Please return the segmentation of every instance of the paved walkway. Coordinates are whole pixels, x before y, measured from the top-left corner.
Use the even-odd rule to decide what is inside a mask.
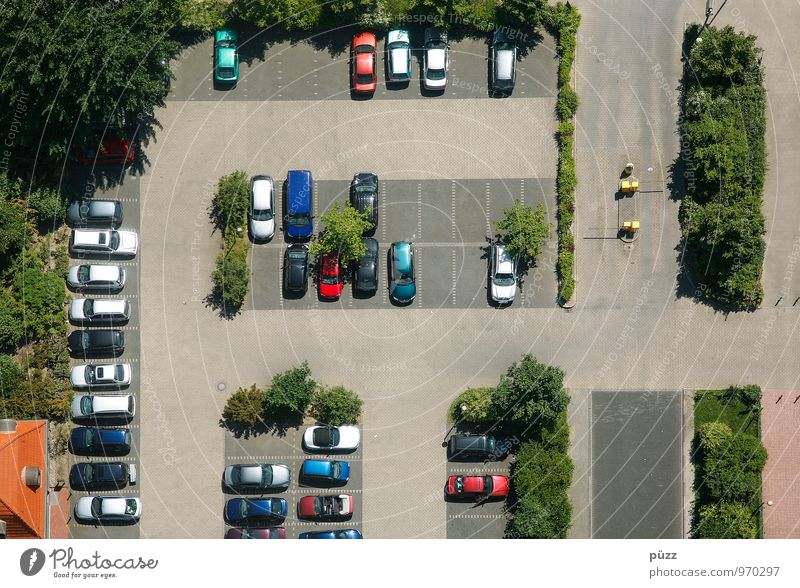
[[[764,525],[765,538],[776,539],[791,538],[800,540],[800,448],[800,391],[792,391],[764,390],[762,397],[762,413],[761,417],[762,439],[768,454],[768,458],[763,475]]]

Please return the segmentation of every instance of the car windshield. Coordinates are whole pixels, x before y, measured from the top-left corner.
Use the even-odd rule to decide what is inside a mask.
[[[84,265],[79,267],[78,274],[78,282],[83,283],[88,281],[90,274],[90,270],[89,266]]]
[[[119,246],[119,240],[120,242],[119,233],[116,232],[112,232],[111,237],[111,248],[116,250]]]
[[[315,497],[314,498],[314,512],[317,513],[321,513],[323,510],[323,501],[321,497],[317,496]]]
[[[89,315],[93,314],[93,300],[89,299],[87,299],[84,303],[84,311],[85,315],[89,316]]]
[[[91,383],[94,381],[95,373],[95,367],[93,366],[87,366],[86,369],[85,374],[87,382],[87,383]]]
[[[389,46],[389,50],[402,49],[404,49],[408,47],[408,46],[405,42],[401,41],[394,41],[396,42],[392,42]]]
[[[491,476],[484,476],[484,492],[487,494],[491,494],[493,490],[493,480]]]
[[[92,412],[92,400],[90,396],[84,396],[81,400],[81,409],[84,414],[88,414]]]
[[[96,518],[100,516],[101,512],[101,498],[93,498],[91,506],[91,511],[92,515]]]
[[[137,505],[135,499],[126,499],[125,504],[125,515],[136,515]]]
[[[262,210],[254,210],[252,214],[253,220],[258,221],[267,221],[272,220],[274,215],[272,211],[268,209]]]
[[[88,348],[89,346],[89,339],[90,335],[88,331],[84,331],[81,335],[81,343],[84,348]]]
[[[307,214],[298,214],[294,215],[290,214],[288,217],[288,223],[296,227],[300,227],[309,226],[310,220]]]
[[[455,483],[455,488],[456,492],[461,493],[463,490],[464,486],[464,482],[463,477],[460,476],[456,478]]]
[[[358,73],[357,78],[358,83],[363,84],[367,84],[372,83],[373,79],[371,74],[359,74]]]
[[[243,518],[247,517],[248,511],[248,501],[246,500],[241,500],[240,505],[240,514],[242,518]]]
[[[220,67],[219,70],[219,75],[222,77],[232,77],[233,75],[233,68],[227,67]]]
[[[218,41],[218,46],[222,48],[231,48],[235,47],[233,41],[225,39]]]
[[[445,69],[429,69],[427,75],[428,79],[435,80],[441,80],[445,78]]]
[[[355,52],[358,54],[367,53],[371,53],[373,52],[373,48],[369,45],[363,44],[357,46]]]
[[[87,429],[85,433],[85,440],[87,445],[92,445],[94,441],[95,437],[93,432],[91,429]]]
[[[288,255],[289,259],[296,260],[305,260],[306,255],[305,252],[289,252]]]
[[[397,280],[397,284],[401,286],[405,286],[410,285],[413,283],[413,279],[411,275],[407,274],[400,274],[399,278]]]
[[[262,468],[262,484],[265,486],[270,486],[273,480],[273,476],[271,468],[267,467]]]
[[[370,194],[374,192],[376,188],[372,185],[362,185],[364,184],[356,186],[355,191],[358,193],[363,193]]]
[[[514,284],[515,280],[512,274],[503,273],[495,274],[494,283],[499,286],[510,286]]]
[[[339,279],[338,275],[327,275],[327,274],[322,276],[322,283],[325,284],[334,285],[339,283]]]
[[[339,463],[337,462],[333,462],[331,468],[331,473],[332,477],[337,478],[340,476],[341,471],[341,467]]]
[[[115,376],[117,381],[123,381],[124,377],[124,369],[122,365],[117,365],[115,368]]]
[[[93,477],[93,468],[91,464],[86,464],[83,470],[83,477],[85,481],[87,483],[92,481]]]
[[[513,51],[514,46],[512,43],[506,42],[502,42],[495,45],[495,47],[496,51],[500,52],[501,51]]]

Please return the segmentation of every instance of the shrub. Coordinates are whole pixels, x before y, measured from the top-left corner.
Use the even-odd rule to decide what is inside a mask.
[[[268,418],[278,420],[302,417],[305,413],[313,397],[317,384],[310,376],[311,371],[306,361],[300,366],[275,375],[272,380],[270,389],[266,391],[263,401],[263,410]]]
[[[240,169],[219,179],[216,191],[213,197],[210,213],[213,222],[226,238],[230,235],[243,234],[247,226],[247,217],[249,206],[249,186],[247,174]]]
[[[536,258],[541,252],[544,243],[550,235],[551,225],[547,222],[544,206],[540,202],[535,210],[531,206],[522,204],[519,199],[515,199],[512,207],[503,210],[504,218],[495,221],[495,228],[500,233],[509,253],[516,258],[521,267],[521,272],[527,267],[535,265]]]
[[[25,375],[22,368],[14,358],[8,355],[0,355],[0,399],[5,398],[16,393],[20,387],[23,381]]]
[[[363,401],[353,392],[340,385],[326,388],[320,388],[314,393],[311,412],[315,419],[320,422],[335,426],[346,424],[354,424],[358,422],[362,412]]]
[[[726,394],[741,401],[746,407],[752,411],[755,410],[760,410],[762,393],[760,386],[756,385],[746,385],[738,387],[732,386],[726,390]]]
[[[21,306],[7,290],[0,288],[0,352],[15,352],[18,344],[23,340],[24,336],[23,310]]]
[[[233,6],[233,13],[243,20],[262,28],[278,24],[280,28],[287,30],[300,30],[307,31],[312,29],[319,24],[322,13],[323,4],[317,0],[250,0],[245,2],[236,2]]]
[[[578,95],[569,84],[565,84],[562,88],[558,95],[556,107],[559,117],[563,120],[569,120],[576,114],[579,103]]]
[[[561,492],[550,500],[546,500],[535,494],[527,494],[521,499],[514,516],[506,531],[506,538],[521,539],[561,539],[566,538],[571,522],[572,508],[566,492]]]
[[[210,31],[218,28],[222,28],[225,24],[225,13],[228,3],[226,0],[181,0],[180,6],[181,24],[184,28],[202,31]]]
[[[713,421],[701,424],[697,431],[701,447],[704,451],[709,452],[717,451],[727,445],[733,437],[733,433],[729,425],[721,422]]]
[[[255,427],[263,422],[263,416],[262,409],[265,393],[254,384],[249,388],[239,388],[230,397],[227,401],[223,410],[222,416],[225,421],[230,424],[251,427]]]
[[[28,340],[39,340],[51,334],[66,334],[66,313],[64,307],[67,300],[64,278],[56,273],[35,267],[28,267],[14,277],[12,292],[24,313],[25,330]]]
[[[247,295],[250,276],[250,271],[247,261],[249,249],[246,239],[242,237],[237,237],[232,240],[230,246],[226,245],[226,249],[218,255],[215,269],[212,275],[212,281],[214,285],[214,291],[213,296],[220,306],[225,314],[234,314],[242,305]]]
[[[760,496],[762,471],[767,459],[767,453],[760,440],[750,435],[740,433],[715,449],[704,452],[703,475],[702,480],[703,488],[712,501],[738,501],[750,504]]]
[[[44,370],[29,370],[27,381],[13,394],[6,398],[4,403],[0,403],[0,418],[29,419],[41,418],[59,420],[63,420],[69,417],[73,393],[69,381],[51,376]]]
[[[21,251],[28,236],[28,232],[24,204],[22,197],[19,183],[8,178],[5,173],[0,173],[0,257],[12,255]]]
[[[52,188],[42,187],[31,192],[28,197],[28,206],[35,211],[37,224],[40,226],[47,226],[52,228],[56,228],[64,222],[67,208],[66,198],[57,190]]]
[[[516,455],[512,470],[512,477],[517,496],[522,497],[532,494],[539,496],[548,501],[554,500],[559,493],[566,492],[570,487],[574,468],[573,463],[568,454],[560,449],[548,448],[536,441],[528,441],[523,443]]]
[[[479,388],[469,388],[459,395],[452,403],[449,409],[448,414],[449,421],[458,423],[469,424],[480,424],[490,422],[492,418],[492,398],[493,388],[489,387],[481,387]],[[462,410],[462,406],[467,407]]]
[[[758,528],[757,519],[752,509],[746,505],[738,502],[728,502],[703,506],[700,511],[698,524],[693,534],[694,538],[705,539],[754,539],[758,537]]]

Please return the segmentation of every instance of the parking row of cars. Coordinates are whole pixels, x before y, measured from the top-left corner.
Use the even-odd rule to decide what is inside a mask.
[[[445,494],[449,499],[456,500],[483,501],[508,497],[509,492],[509,478],[504,475],[491,475],[475,473],[468,475],[452,475],[448,477],[445,486]],[[450,437],[447,447],[448,460],[457,461],[486,462],[502,459],[508,455],[508,448],[492,436],[486,435],[457,434]]]
[[[230,527],[224,537],[228,539],[277,539],[286,538],[286,529],[282,525],[289,514],[287,501],[285,497],[263,495],[286,492],[292,480],[292,471],[287,464],[271,464],[249,463],[228,465],[223,472],[222,483],[225,492],[237,494],[235,498],[227,499],[224,509],[224,520]],[[346,521],[352,518],[355,508],[355,496],[347,493],[321,493],[302,496],[297,503],[297,518],[304,520],[323,522]],[[344,425],[339,427],[323,426],[310,427],[304,432],[302,444],[304,451],[311,453],[348,453],[358,449],[360,442],[360,431],[356,426]],[[299,480],[303,486],[329,489],[346,485],[350,477],[350,463],[336,459],[305,459],[300,469]],[[357,529],[331,529],[305,532],[298,536],[302,539],[337,538],[355,539],[362,537]]]

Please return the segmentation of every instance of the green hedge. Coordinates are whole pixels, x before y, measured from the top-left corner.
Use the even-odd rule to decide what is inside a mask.
[[[235,237],[228,241],[232,244],[226,243],[225,250],[220,253],[216,261],[216,267],[212,275],[212,280],[214,287],[213,298],[224,314],[229,315],[235,314],[243,304],[247,294],[249,285],[250,271],[247,261],[249,250],[248,241],[243,237]]]
[[[320,387],[314,393],[310,412],[317,421],[334,426],[340,426],[346,424],[356,424],[361,417],[363,401],[356,393],[340,385],[329,387]]]

